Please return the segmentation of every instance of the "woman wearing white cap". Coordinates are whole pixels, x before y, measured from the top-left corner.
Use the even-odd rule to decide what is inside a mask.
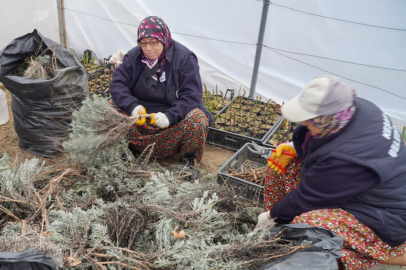
[[[282,106],[282,115],[291,122],[302,122],[296,129],[291,143],[280,145],[271,157],[274,162],[271,167],[275,170],[266,181],[265,207],[268,211],[261,214],[258,218],[258,226],[262,226],[273,218],[277,224],[290,223],[307,223],[314,226],[327,228],[343,237],[344,241],[341,260],[346,269],[366,269],[378,263],[406,265],[406,148],[397,129],[386,115],[374,104],[364,99],[355,96],[354,90],[335,76],[322,76],[314,79],[302,90],[300,94]]]

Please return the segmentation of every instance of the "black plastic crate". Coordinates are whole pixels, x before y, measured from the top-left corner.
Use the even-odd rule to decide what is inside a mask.
[[[257,154],[253,153],[247,148],[253,144],[247,143],[238,151],[224,164],[220,168],[218,172],[217,181],[220,184],[225,185],[230,188],[234,191],[236,195],[240,196],[258,205],[262,205],[264,200],[264,186],[230,175],[230,169],[241,172],[242,170],[257,169],[263,167],[265,171],[268,165],[266,159]]]
[[[282,116],[274,126],[274,127],[264,138],[262,142],[262,145],[268,147],[275,147],[268,141],[271,140],[272,136],[280,130],[282,124],[287,120]],[[299,123],[295,123],[289,122],[289,123],[294,125],[292,132],[295,129],[298,124]],[[285,141],[289,141],[289,138],[286,138],[286,140],[278,142],[277,145],[278,145],[284,142]]]
[[[245,143],[252,142],[256,142],[257,144],[261,144],[263,140],[259,139],[256,139],[251,137],[240,135],[236,133],[231,132],[218,129],[213,127],[209,127],[209,132],[207,137],[206,142],[212,144],[232,150],[239,150]]]
[[[279,115],[275,123],[262,137],[258,138],[251,137],[249,136],[243,135],[229,131],[222,130],[214,127],[209,127],[209,132],[207,137],[206,142],[212,144],[232,150],[236,150],[240,149],[243,145],[247,143],[254,142],[261,145],[265,137],[273,130],[275,126],[280,120],[281,116]],[[225,113],[227,110],[233,103],[236,100],[234,99],[217,114]],[[264,103],[266,102],[261,102]]]

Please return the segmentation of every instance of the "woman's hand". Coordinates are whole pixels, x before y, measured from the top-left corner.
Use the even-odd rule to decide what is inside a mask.
[[[275,170],[278,174],[282,172],[282,169],[284,169],[296,155],[296,151],[292,146],[294,145],[286,144],[282,144],[277,147],[276,151],[272,153],[272,154],[269,161],[268,159],[268,165],[269,165],[271,169]],[[287,153],[291,153],[292,154],[287,154]],[[273,162],[271,161],[275,161],[275,163]],[[280,167],[277,165],[278,163]]]
[[[131,114],[131,116],[139,116],[143,114],[146,114],[146,109],[141,105],[139,105],[135,107]],[[136,122],[136,124],[140,126],[144,125],[146,121],[146,117],[140,117]]]
[[[158,126],[160,128],[164,128],[169,126],[169,120],[165,114],[161,112],[157,112],[153,117],[154,120],[155,118],[154,124]]]
[[[268,211],[261,213],[258,217],[258,222],[255,228],[258,228],[268,224],[269,225],[273,224],[272,223],[272,220],[270,215],[270,211]]]
[[[139,105],[135,107],[131,113],[131,116],[136,116],[141,114],[145,114],[146,113],[146,109],[141,105]]]

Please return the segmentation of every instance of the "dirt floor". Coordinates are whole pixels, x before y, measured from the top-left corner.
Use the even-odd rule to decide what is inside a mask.
[[[5,91],[9,111],[10,119],[6,124],[0,125],[0,153],[8,153],[17,163],[21,163],[24,159],[37,157],[45,161],[46,165],[52,166],[66,161],[66,156],[60,156],[52,158],[46,158],[37,156],[19,147],[17,134],[14,129],[13,124],[13,116],[11,108],[11,100],[12,98],[9,91],[0,83],[0,87]],[[230,159],[235,152],[215,145],[205,144],[205,150],[202,162],[197,167],[203,172],[215,174],[218,172],[220,166],[225,162]],[[177,163],[177,157],[172,157],[160,161],[163,165]]]

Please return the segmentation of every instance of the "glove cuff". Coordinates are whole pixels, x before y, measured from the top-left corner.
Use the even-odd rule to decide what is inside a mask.
[[[294,141],[290,141],[288,144],[293,150],[296,155],[297,155],[293,142]]]

